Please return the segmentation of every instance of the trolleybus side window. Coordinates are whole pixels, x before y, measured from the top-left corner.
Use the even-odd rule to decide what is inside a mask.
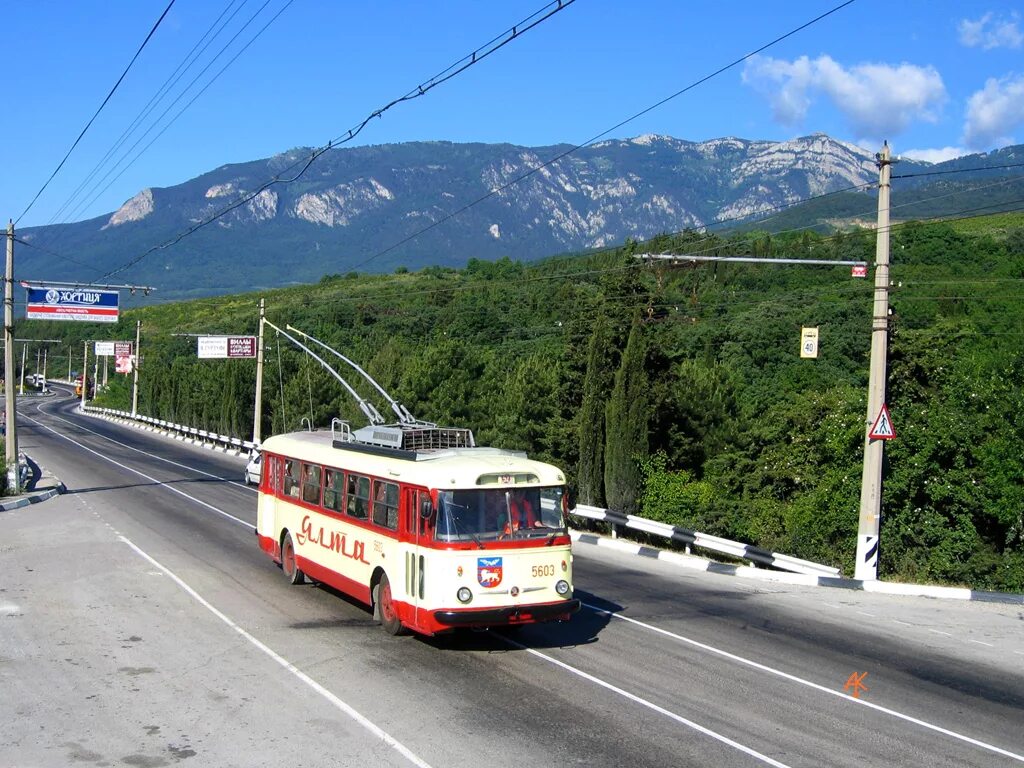
[[[343,511],[344,489],[344,473],[338,470],[326,469],[324,475],[324,483],[323,506],[328,509],[339,513]]]
[[[377,480],[374,484],[373,522],[393,530],[398,528],[398,508],[399,486],[393,483]]]
[[[321,467],[314,465],[304,463],[302,466],[302,475],[303,479],[302,490],[302,497],[303,501],[316,505],[320,505],[321,479]]]
[[[370,480],[366,477],[349,474],[347,488],[347,511],[349,515],[361,519],[367,519],[370,495]]]
[[[299,498],[300,488],[300,466],[299,462],[292,459],[285,459],[284,494]]]

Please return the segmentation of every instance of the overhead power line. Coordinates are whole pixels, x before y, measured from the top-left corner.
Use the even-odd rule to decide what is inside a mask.
[[[982,170],[998,170],[1024,167],[1024,163],[1016,163],[1012,164],[1004,164],[1000,165],[975,168],[965,168],[951,169],[895,175],[890,178],[895,179],[903,179],[930,176],[975,172]]]
[[[32,207],[49,184],[61,169],[92,124],[116,91],[141,53],[148,43],[174,4],[175,0],[171,0],[144,40],[129,63],[94,114],[89,120],[77,138],[53,172],[15,222],[17,224]]]

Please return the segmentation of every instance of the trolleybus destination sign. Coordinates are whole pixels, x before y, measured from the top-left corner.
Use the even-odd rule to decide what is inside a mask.
[[[67,321],[105,322],[116,323],[118,319],[119,307],[119,293],[115,291],[98,290],[85,287],[70,288],[56,287],[27,287],[27,300],[26,319],[37,319]]]

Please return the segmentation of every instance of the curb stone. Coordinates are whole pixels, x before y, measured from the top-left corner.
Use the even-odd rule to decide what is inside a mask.
[[[39,471],[39,477],[32,490],[19,495],[0,499],[0,511],[8,511],[32,505],[50,499],[59,494],[65,493],[67,489],[64,483],[56,478],[44,468],[37,465],[27,455],[25,458],[31,466],[35,466]]]

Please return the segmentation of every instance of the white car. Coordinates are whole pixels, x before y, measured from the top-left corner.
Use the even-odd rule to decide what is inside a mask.
[[[261,473],[262,455],[260,451],[254,449],[250,455],[244,471],[244,480],[247,485],[258,485],[260,481]]]

